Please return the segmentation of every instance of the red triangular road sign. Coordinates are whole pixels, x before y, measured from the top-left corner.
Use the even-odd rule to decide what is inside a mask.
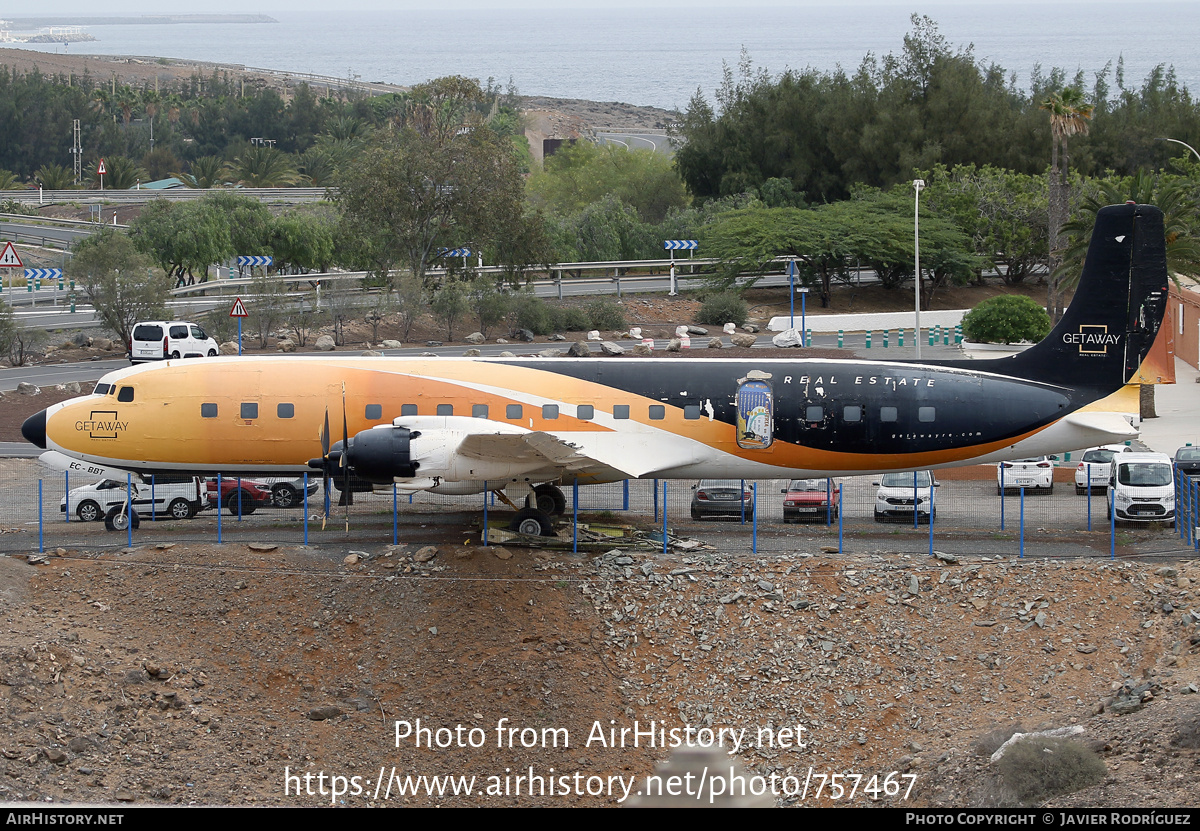
[[[97,175],[103,175],[107,173],[104,159],[100,159],[97,168]]]
[[[248,314],[239,296],[235,301],[230,313],[230,317],[247,317]]]
[[[23,267],[23,264],[12,243],[7,241],[4,246],[3,250],[0,254],[0,267]]]

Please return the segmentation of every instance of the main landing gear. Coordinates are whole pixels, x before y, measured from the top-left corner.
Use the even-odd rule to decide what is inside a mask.
[[[561,489],[551,484],[543,484],[535,487],[525,500],[525,507],[519,510],[509,526],[509,530],[533,536],[554,536],[554,517],[563,515],[566,510],[566,499]]]

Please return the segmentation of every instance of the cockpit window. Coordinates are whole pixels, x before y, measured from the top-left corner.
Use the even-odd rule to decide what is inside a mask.
[[[108,393],[110,389],[110,385],[105,383],[98,383],[94,389],[93,394],[104,395]]]
[[[134,399],[134,388],[129,386],[125,386],[120,388],[117,398],[119,402],[132,402]]]

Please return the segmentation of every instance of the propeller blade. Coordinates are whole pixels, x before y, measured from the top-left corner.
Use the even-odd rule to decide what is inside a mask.
[[[342,489],[346,504],[345,518],[346,532],[349,533],[349,509],[353,502],[352,490],[350,486],[350,469],[347,459],[349,447],[348,424],[346,405],[346,393],[344,380],[342,386],[343,434],[342,450],[339,459],[343,473],[343,485]]]

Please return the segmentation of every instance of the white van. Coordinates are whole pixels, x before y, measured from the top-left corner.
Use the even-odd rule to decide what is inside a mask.
[[[162,474],[154,476],[153,485],[148,477],[144,482],[137,475],[132,478],[133,502],[135,511],[148,518],[153,514],[160,518],[187,519],[206,506],[201,501],[201,483],[198,477],[174,474]],[[67,498],[60,500],[60,512],[72,511],[81,521],[102,521],[110,510],[124,505],[127,498],[127,484],[124,480],[106,479],[99,482],[71,489]]]
[[[145,321],[137,324],[133,329],[130,347],[130,360],[132,364],[160,360],[199,357],[213,357],[218,355],[219,347],[215,339],[209,337],[199,325],[184,321]]]
[[[1114,509],[1116,521],[1161,521],[1175,523],[1175,493],[1172,461],[1166,454],[1127,452],[1117,454],[1112,458],[1109,485],[1111,496],[1108,511],[1110,520]]]

